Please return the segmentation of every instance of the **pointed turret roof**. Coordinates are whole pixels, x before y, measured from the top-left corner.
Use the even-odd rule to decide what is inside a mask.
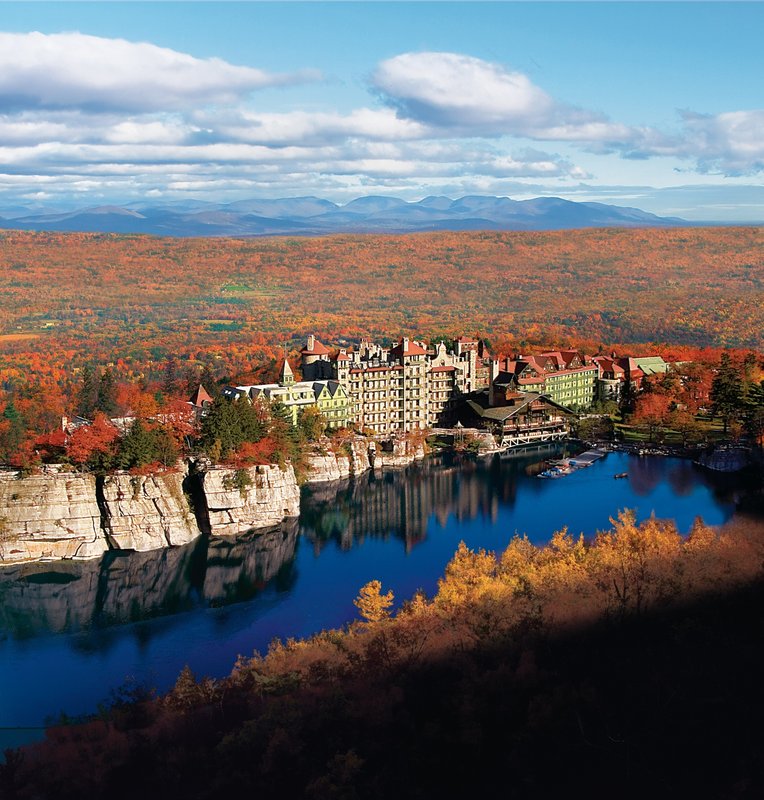
[[[198,408],[202,408],[205,405],[213,402],[213,399],[202,385],[200,384],[191,397],[188,402],[192,405]]]
[[[279,375],[279,383],[283,385],[291,384],[295,382],[295,377],[287,358],[285,358]]]

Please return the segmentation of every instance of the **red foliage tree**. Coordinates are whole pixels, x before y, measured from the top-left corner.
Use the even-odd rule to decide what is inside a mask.
[[[97,413],[91,425],[80,426],[71,436],[67,446],[67,454],[74,464],[83,465],[93,461],[94,457],[104,458],[112,455],[114,451],[114,446],[120,434],[103,413]]]

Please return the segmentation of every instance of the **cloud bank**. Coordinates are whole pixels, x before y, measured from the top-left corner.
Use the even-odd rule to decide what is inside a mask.
[[[235,102],[252,91],[319,78],[318,72],[309,70],[288,74],[273,74],[249,67],[237,66],[217,58],[203,59],[148,43],[106,38],[76,33],[45,34],[34,32],[26,34],[0,33],[0,110],[73,108],[94,111],[148,112],[187,108],[195,104]]]
[[[740,110],[711,115],[683,110],[674,131],[628,125],[553,97],[523,73],[466,54],[443,52],[405,52],[378,63],[369,77],[369,105],[341,112],[320,105],[321,75],[310,67],[285,74],[232,64],[218,58],[205,59],[148,43],[77,34],[0,33],[0,197],[4,202],[91,195],[94,204],[137,197],[217,194],[214,198],[315,193],[341,200],[374,190],[418,197],[428,193],[504,192],[542,179],[547,190],[571,188],[594,177],[578,162],[575,153],[611,154],[611,158],[638,159],[670,158],[699,173],[744,176],[764,171],[764,110]],[[312,83],[312,107],[275,111],[262,107],[257,91],[270,88],[286,92],[303,83]]]

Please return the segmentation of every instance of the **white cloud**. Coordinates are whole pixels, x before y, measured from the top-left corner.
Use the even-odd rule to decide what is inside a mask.
[[[446,52],[403,53],[380,63],[372,77],[372,84],[385,103],[397,109],[402,116],[456,135],[498,136],[505,135],[540,140],[569,142],[590,147],[596,150],[615,150],[633,151],[649,139],[658,139],[660,135],[648,128],[635,128],[611,121],[602,114],[568,105],[553,98],[523,73],[508,70],[502,65],[462,54]]]
[[[398,108],[407,116],[425,123],[449,127],[503,131],[507,128],[524,131],[544,123],[554,113],[555,103],[544,91],[537,87],[522,73],[509,71],[500,65],[457,53],[439,52],[403,53],[380,63],[373,75],[373,84],[391,104]]]
[[[688,112],[682,114],[684,129],[683,143],[676,149],[677,155],[695,159],[700,172],[721,172],[727,175],[751,175],[764,170],[764,110],[755,110],[728,112],[715,115],[705,115]]]
[[[210,132],[221,137],[246,142],[275,145],[279,146],[292,143],[313,144],[341,140],[350,137],[359,137],[370,140],[403,140],[421,138],[428,133],[427,128],[416,121],[399,118],[391,109],[359,108],[348,114],[297,111],[282,113],[261,113],[248,110],[234,111],[224,115],[198,114],[193,118],[199,125],[210,128]]]
[[[0,109],[73,108],[96,110],[156,111],[193,107],[198,104],[234,102],[254,90],[318,78],[316,71],[276,74],[249,67],[233,65],[219,58],[200,59],[188,54],[148,43],[86,35],[78,32],[51,34],[33,33],[0,33]]]
[[[648,127],[632,127],[555,99],[523,74],[477,58],[455,53],[405,53],[380,63],[372,81],[385,106],[363,107],[341,113],[310,102],[316,110],[271,111],[250,106],[248,96],[254,89],[286,83],[299,75],[279,76],[213,59],[204,60],[156,46],[75,34],[0,34],[0,194],[14,199],[41,191],[52,197],[91,194],[101,202],[156,196],[210,195],[210,199],[310,193],[346,198],[378,189],[413,197],[440,191],[508,193],[520,186],[542,186],[557,194],[614,166],[613,153],[629,159],[668,157],[669,168],[694,161],[696,170],[734,175],[751,174],[764,168],[764,111],[740,111],[712,116],[685,112],[677,132],[670,136]],[[532,141],[559,142],[562,154],[532,148]],[[574,163],[573,147],[588,151],[583,165]]]

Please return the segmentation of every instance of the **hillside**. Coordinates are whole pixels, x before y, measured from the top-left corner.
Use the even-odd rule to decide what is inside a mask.
[[[602,343],[663,341],[692,346],[761,348],[764,321],[764,233],[760,227],[701,229],[606,229],[546,232],[453,232],[387,236],[344,235],[318,238],[168,239],[129,235],[3,232],[0,237],[0,380],[14,385],[31,381],[44,389],[63,379],[61,370],[87,362],[113,365],[126,377],[155,376],[170,355],[184,362],[210,364],[218,374],[246,372],[258,358],[277,358],[286,343],[294,348],[310,331],[329,341],[360,336],[395,337],[405,333],[428,337],[466,332],[483,334],[495,346],[507,343]]]

